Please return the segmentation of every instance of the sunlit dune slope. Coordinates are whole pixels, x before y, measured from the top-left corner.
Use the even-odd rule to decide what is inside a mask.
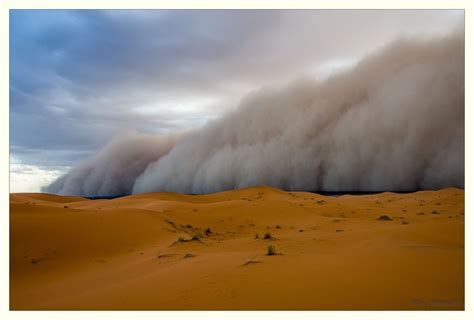
[[[383,193],[378,195],[329,197],[303,192],[286,192],[266,186],[197,196],[168,193],[149,193],[108,200],[89,200],[77,197],[64,197],[42,194],[11,194],[10,199],[10,304],[13,310],[48,309],[232,309],[464,309],[464,190],[452,189],[426,191],[409,194]],[[277,253],[269,257],[267,250],[271,244]]]

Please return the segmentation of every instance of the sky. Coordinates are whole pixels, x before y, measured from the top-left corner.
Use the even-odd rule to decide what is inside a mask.
[[[262,87],[278,85],[303,77],[323,79],[332,74],[351,67],[364,57],[396,39],[418,35],[443,35],[464,22],[463,11],[455,10],[10,10],[10,192],[36,192],[73,166],[99,150],[115,136],[128,132],[164,134],[199,128],[236,107],[243,96]]]

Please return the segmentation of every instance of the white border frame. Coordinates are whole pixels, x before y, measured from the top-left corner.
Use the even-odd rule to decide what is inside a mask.
[[[49,311],[9,311],[9,147],[9,85],[9,9],[46,9],[50,8],[63,9],[154,9],[177,8],[204,9],[208,8],[231,9],[235,8],[258,9],[374,9],[465,9],[466,72],[465,93],[465,106],[470,106],[472,99],[472,64],[469,58],[474,56],[470,39],[473,35],[471,17],[472,1],[447,0],[409,0],[387,1],[363,0],[356,1],[338,0],[329,1],[311,0],[253,0],[229,1],[207,0],[196,1],[190,0],[172,1],[156,0],[152,2],[144,0],[35,0],[2,0],[0,4],[0,59],[2,68],[0,82],[0,139],[2,148],[0,154],[1,181],[0,186],[0,246],[0,314],[2,319],[23,319],[33,317],[37,319],[93,319],[97,318],[120,319],[153,319],[159,318],[180,319],[191,316],[195,319],[239,319],[243,317],[258,318],[286,319],[291,316],[300,319],[313,319],[318,316],[327,319],[341,319],[345,318],[369,320],[382,318],[387,319],[411,318],[424,319],[473,319],[473,276],[469,271],[473,269],[472,243],[474,230],[470,216],[473,206],[470,197],[473,193],[470,186],[474,173],[469,166],[465,167],[465,311],[198,311]],[[469,143],[473,137],[474,130],[465,124],[465,164],[473,163],[474,151]],[[465,107],[465,122],[473,124],[473,110]]]

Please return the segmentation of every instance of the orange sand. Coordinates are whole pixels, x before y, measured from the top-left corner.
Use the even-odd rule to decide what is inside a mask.
[[[228,310],[245,309],[363,310],[368,309],[464,309],[464,190],[454,189],[406,194],[383,193],[379,195],[330,197],[301,192],[287,193],[267,186],[199,196],[190,196],[171,193],[151,193],[110,200],[91,200],[42,194],[12,194],[10,198],[10,305],[13,310],[50,309],[72,310],[93,309],[149,310],[184,309]],[[281,255],[266,256],[267,247],[272,244]],[[201,240],[179,241],[179,237],[188,240],[195,234],[202,235]],[[382,215],[391,216],[391,221],[377,220]],[[273,239],[262,239],[265,232],[270,232]],[[206,235],[207,227],[212,232]]]

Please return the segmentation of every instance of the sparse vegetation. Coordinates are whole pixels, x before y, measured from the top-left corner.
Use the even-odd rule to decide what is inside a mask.
[[[432,211],[431,214],[440,214],[440,213],[436,211]]]
[[[206,235],[210,235],[212,232],[210,228],[207,228],[205,231]]]
[[[191,239],[192,240],[200,240],[202,238],[202,234],[201,233],[197,233],[193,235]]]
[[[157,259],[166,258],[173,257],[171,256],[176,256],[177,254],[170,253],[166,253],[164,254],[158,254]]]
[[[282,228],[278,225],[276,225],[277,230],[278,229],[280,229]]]
[[[267,240],[272,239],[273,238],[270,232],[266,232],[264,235],[264,239]]]
[[[175,223],[173,221],[166,219],[164,221],[169,224],[173,226],[175,226]]]
[[[200,233],[195,233],[190,239],[186,239],[182,237],[180,237],[172,244],[176,244],[182,242],[198,241],[201,242],[202,234]]]
[[[381,221],[392,221],[392,218],[390,216],[386,215],[383,215],[379,217],[378,220]]]
[[[184,257],[185,258],[190,258],[195,257],[195,255],[191,253],[187,253]]]
[[[407,221],[402,221],[402,224],[405,225],[409,224],[409,222]]]
[[[257,239],[259,239],[259,235],[257,232],[255,235],[255,239],[259,240]]]
[[[274,245],[269,245],[267,248],[267,255],[272,256],[272,255],[276,255],[277,254],[276,249]]]
[[[262,263],[261,261],[255,260],[250,260],[248,261],[241,266],[246,266],[252,264]]]

